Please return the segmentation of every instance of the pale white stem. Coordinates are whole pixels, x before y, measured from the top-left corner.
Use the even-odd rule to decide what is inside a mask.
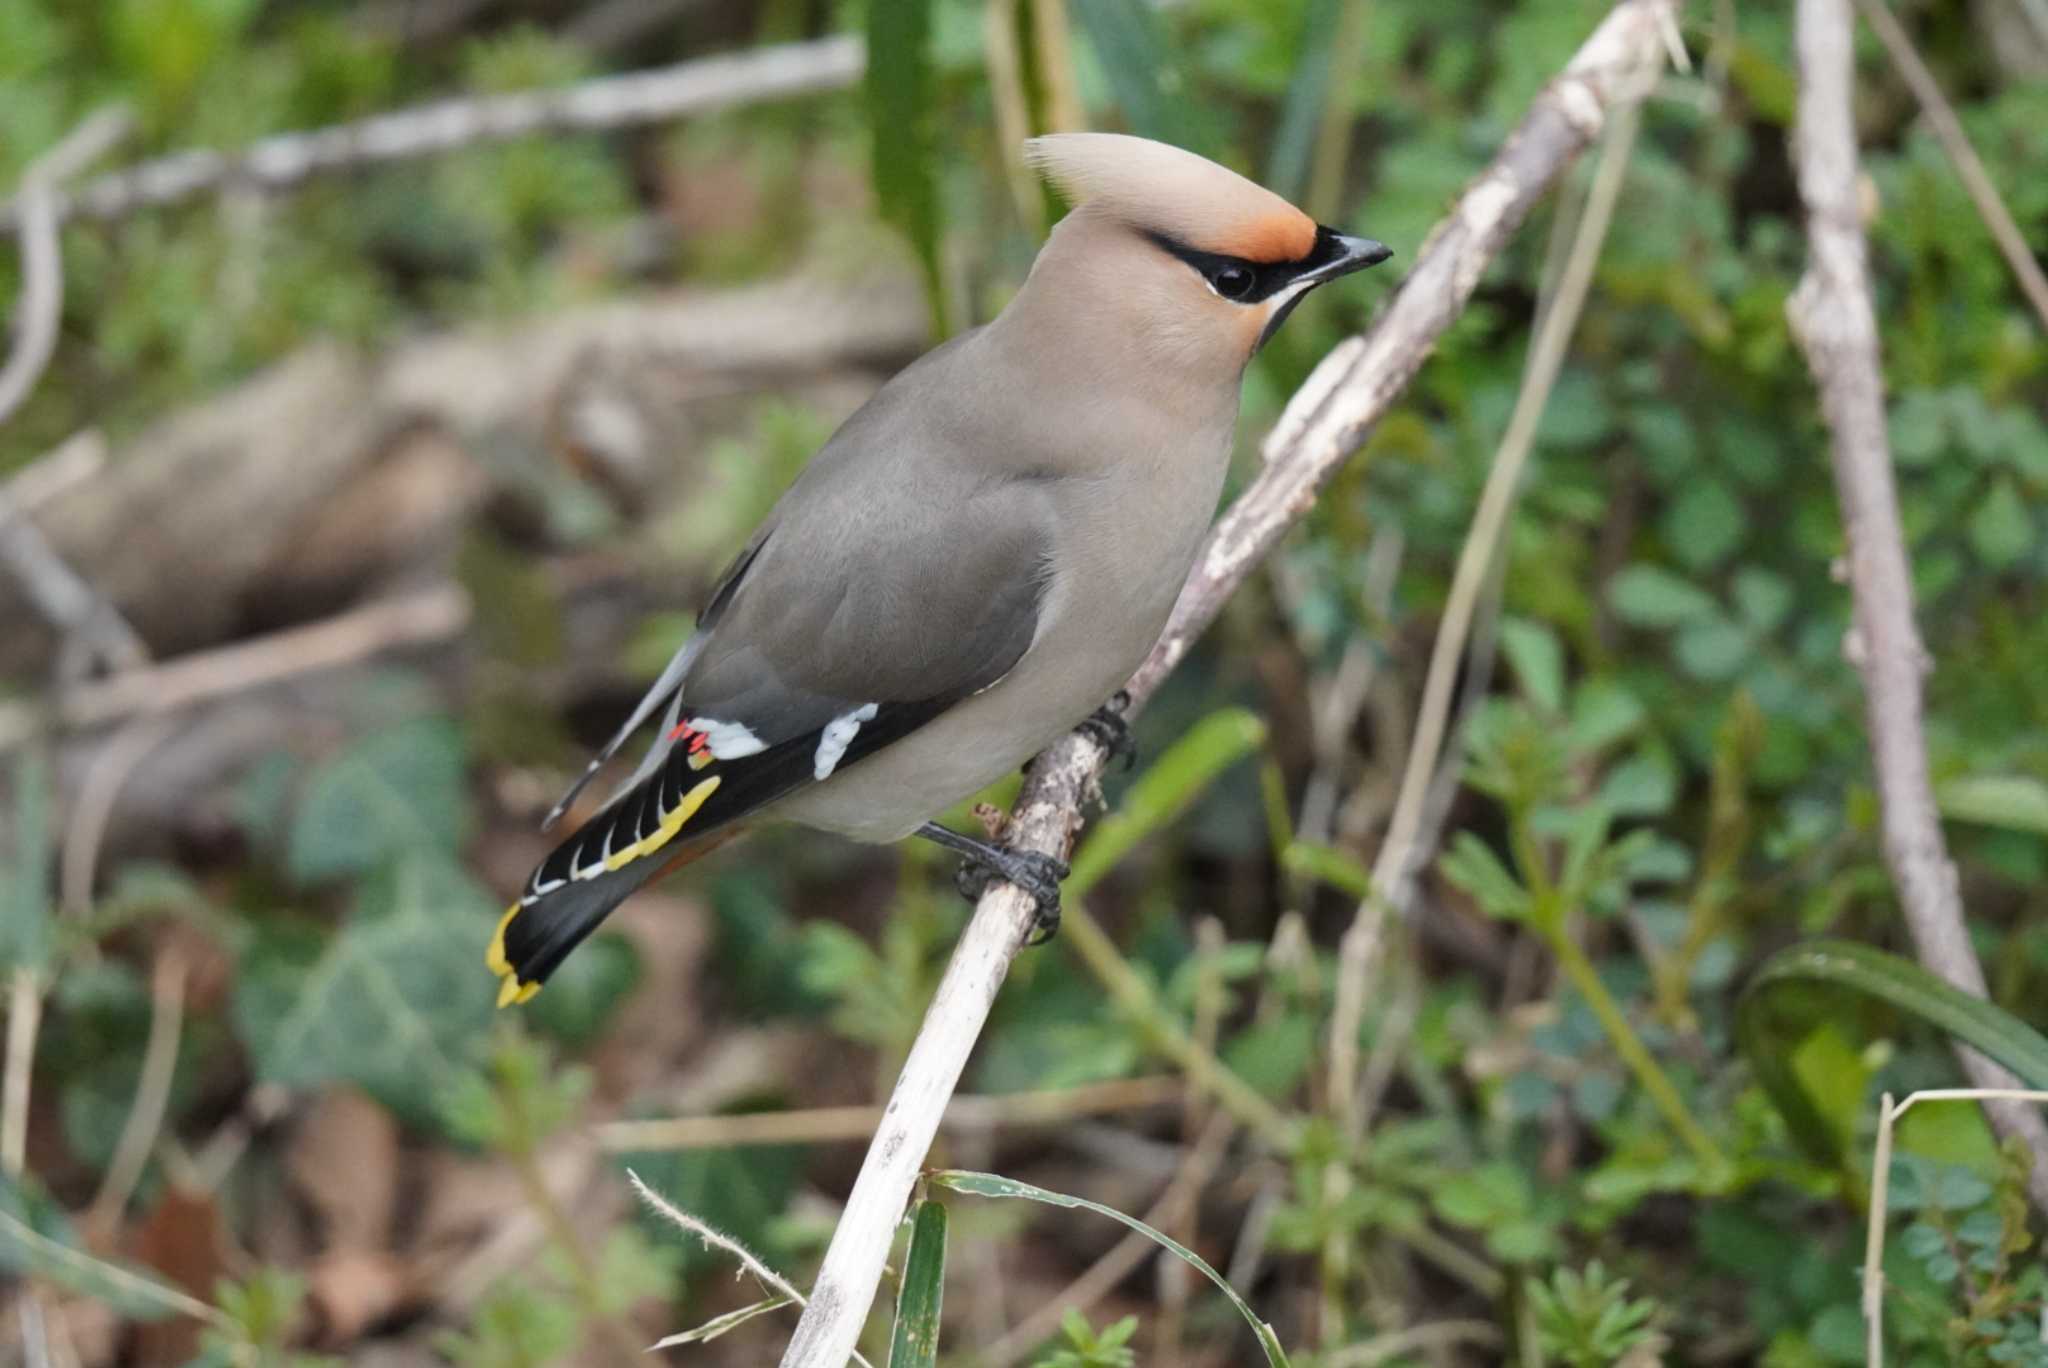
[[[1886,858],[1916,955],[1929,969],[1969,995],[1987,997],[1985,978],[1965,926],[1956,870],[1948,855],[1930,778],[1923,724],[1923,676],[1932,667],[1915,625],[1912,579],[1893,476],[1884,398],[1878,329],[1858,193],[1860,169],[1853,114],[1853,39],[1850,0],[1799,0],[1795,28],[1800,84],[1792,155],[1806,216],[1810,263],[1786,310],[1819,389],[1847,542],[1855,624],[1844,649],[1862,675]],[[2048,1122],[2024,1103],[1994,1102],[1985,1108],[1995,1126],[2037,1154],[2048,1153]],[[1980,1088],[2009,1089],[2018,1081],[2005,1069],[1971,1050],[1958,1048],[1965,1074]],[[2048,1213],[2048,1166],[2036,1165],[2027,1184],[2036,1208]]]
[[[1128,685],[1133,708],[1141,707],[1247,576],[1313,505],[1316,496],[1398,398],[1446,328],[1458,317],[1483,273],[1564,168],[1599,135],[1609,108],[1663,47],[1663,21],[1676,0],[1622,0],[1533,105],[1505,147],[1428,239],[1410,275],[1369,333],[1336,347],[1294,397],[1264,447],[1265,469],[1213,529],[1158,644]],[[782,1368],[842,1368],[865,1323],[894,1234],[940,1117],[1031,919],[1027,900],[1004,884],[984,894],[915,1041],[834,1236]],[[1091,738],[1075,733],[1053,744],[1035,761],[1008,827],[1008,844],[1064,858],[1108,756]]]

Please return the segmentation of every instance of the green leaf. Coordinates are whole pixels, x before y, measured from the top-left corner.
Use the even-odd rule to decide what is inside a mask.
[[[37,1278],[108,1305],[118,1314],[137,1320],[156,1320],[172,1314],[192,1314],[197,1302],[182,1291],[158,1280],[155,1276],[101,1258],[82,1249],[60,1206],[32,1184],[33,1178],[0,1174],[0,1271]]]
[[[1693,678],[1711,682],[1725,680],[1737,674],[1750,661],[1752,654],[1749,635],[1743,628],[1721,616],[1717,610],[1712,617],[1686,624],[1679,632],[1674,642],[1674,654],[1681,668]]]
[[[1278,1100],[1290,1095],[1306,1076],[1315,1057],[1318,1043],[1317,1019],[1306,1013],[1283,1013],[1261,1022],[1254,1022],[1229,1040],[1218,1053],[1229,1069],[1270,1099]]]
[[[1632,755],[1609,772],[1599,790],[1599,799],[1615,816],[1657,816],[1668,812],[1676,801],[1678,777],[1673,761],[1662,750],[1646,749]]]
[[[1546,713],[1561,714],[1564,707],[1565,683],[1565,659],[1563,647],[1555,632],[1545,625],[1521,617],[1504,616],[1499,627],[1501,646],[1525,694]]]
[[[1117,811],[1099,822],[1075,857],[1065,886],[1067,898],[1081,898],[1140,841],[1176,819],[1220,774],[1263,742],[1266,732],[1264,721],[1243,709],[1228,709],[1211,714],[1194,725],[1131,785]]]
[[[923,270],[934,320],[942,333],[946,314],[940,258],[941,218],[938,186],[939,114],[931,58],[932,0],[868,0],[866,19],[867,70],[863,89],[873,139],[871,173],[880,214],[908,237]]]
[[[1327,884],[1362,902],[1373,895],[1371,870],[1347,853],[1319,843],[1297,840],[1290,843],[1283,854],[1282,863],[1291,872],[1302,874]]]
[[[1962,776],[1936,785],[1937,806],[1944,818],[2048,836],[2048,784],[2028,776]]]
[[[1471,832],[1459,832],[1449,851],[1439,861],[1439,869],[1447,879],[1473,897],[1489,916],[1519,921],[1526,917],[1531,905],[1528,893],[1487,845]]]
[[[887,1368],[932,1368],[936,1361],[940,1329],[946,1249],[947,1213],[942,1203],[928,1199],[917,1202],[912,1218],[912,1232],[898,1298]]]
[[[354,914],[334,936],[272,930],[261,937],[245,960],[234,998],[235,1023],[262,1079],[287,1086],[315,1087],[334,1081],[354,1082],[414,1123],[433,1120],[437,1100],[492,1019],[493,983],[482,965],[482,950],[497,903],[444,858],[413,855],[364,882]]]
[[[47,967],[50,953],[50,774],[41,746],[31,745],[22,752],[13,765],[13,817],[4,866],[0,866],[0,966],[40,972]]]
[[[1791,1038],[1797,1029],[1795,1009],[1810,1015],[1814,988],[1838,988],[1890,1006],[2007,1066],[2031,1089],[2048,1089],[2048,1038],[1995,1005],[1966,994],[1902,958],[1853,942],[1821,941],[1789,947],[1770,958],[1751,979],[1738,1005],[1738,1041],[1759,1081],[1785,1119],[1795,1141],[1818,1163],[1846,1167],[1846,1153],[1836,1128],[1807,1092],[1792,1064]]]
[[[1179,1257],[1218,1287],[1254,1330],[1271,1368],[1287,1368],[1289,1361],[1272,1327],[1265,1323],[1217,1271],[1192,1250],[1140,1220],[1098,1203],[1051,1191],[999,1175],[959,1170],[938,1170],[926,1175],[930,1182],[962,1193],[992,1198],[1012,1198],[1036,1201],[1062,1208],[1088,1210],[1110,1218],[1143,1235]]]
[[[1201,152],[1182,108],[1182,74],[1168,56],[1159,31],[1159,18],[1145,0],[1091,0],[1071,7],[1073,20],[1094,51],[1132,133]]]
[[[1614,610],[1628,624],[1645,628],[1668,628],[1709,617],[1719,611],[1713,597],[1693,583],[1655,565],[1635,564],[1624,568],[1609,580],[1606,597]]]
[[[1276,193],[1293,201],[1299,198],[1307,183],[1312,157],[1322,125],[1332,73],[1333,50],[1346,0],[1308,0],[1303,20],[1299,60],[1288,86],[1268,163],[1265,184]]]
[[[2033,519],[2014,481],[2009,477],[1999,480],[1971,515],[1967,529],[1972,546],[1981,560],[1994,569],[2003,569],[2015,563],[2031,548],[2034,540]]]
[[[459,731],[447,720],[429,718],[407,722],[360,740],[317,768],[308,783],[291,833],[287,866],[292,878],[305,884],[370,870],[402,852],[426,849],[453,851],[462,836],[467,810],[463,747]]]
[[[1644,705],[1633,693],[1609,679],[1595,678],[1586,681],[1574,690],[1568,732],[1570,743],[1575,749],[1586,752],[1597,752],[1633,733],[1642,725],[1647,715]]]
[[[1749,519],[1740,501],[1722,480],[1712,476],[1695,476],[1686,483],[1667,511],[1662,524],[1663,535],[1677,558],[1694,571],[1708,570],[1721,562],[1742,543]]]
[[[1789,582],[1780,574],[1755,566],[1746,566],[1736,572],[1733,583],[1734,599],[1743,621],[1760,633],[1770,633],[1783,623],[1794,604],[1795,594]]]

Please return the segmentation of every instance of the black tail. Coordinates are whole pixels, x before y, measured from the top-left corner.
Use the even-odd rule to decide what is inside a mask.
[[[512,903],[501,920],[485,956],[488,967],[502,979],[498,1000],[500,1008],[529,1000],[558,966],[617,907],[665,868],[669,862],[648,860],[581,880],[566,882],[545,895]]]

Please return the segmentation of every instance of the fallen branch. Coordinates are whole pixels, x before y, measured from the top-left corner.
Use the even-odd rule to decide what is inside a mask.
[[[1821,396],[1847,541],[1855,622],[1844,649],[1863,677],[1886,858],[1917,956],[1923,965],[1963,991],[1985,998],[1987,984],[1966,930],[1955,868],[1949,859],[1929,777],[1922,717],[1922,677],[1932,665],[1916,630],[1912,584],[1888,446],[1878,333],[1857,192],[1859,164],[1852,110],[1853,53],[1850,0],[1800,0],[1795,28],[1801,86],[1792,157],[1806,211],[1811,262],[1786,308],[1792,331],[1805,352]],[[2030,1106],[2001,1100],[1985,1107],[1996,1127],[2035,1154],[2048,1154],[2048,1125]],[[2018,1083],[2006,1070],[1972,1051],[1959,1050],[1964,1071],[1979,1089],[2012,1089]],[[2036,1164],[2027,1181],[2035,1206],[2048,1213],[2048,1165]]]
[[[605,77],[558,89],[440,101],[347,124],[265,138],[238,152],[196,150],[175,154],[95,179],[74,192],[52,192],[49,212],[57,223],[79,218],[110,222],[144,208],[163,207],[229,188],[273,192],[291,187],[316,175],[441,153],[473,145],[543,133],[602,131],[852,86],[865,69],[865,52],[858,38],[840,36],[702,59],[630,74]],[[0,207],[0,228],[13,229],[29,215],[32,201],[20,196]]]
[[[1214,528],[1159,643],[1129,685],[1133,710],[1141,708],[1242,581],[1314,504],[1316,496],[1386,413],[1463,307],[1484,271],[1563,170],[1600,134],[1608,109],[1663,47],[1675,0],[1622,0],[1535,102],[1505,146],[1425,243],[1412,271],[1369,332],[1335,347],[1296,394],[1264,447],[1265,469]],[[821,1266],[811,1301],[781,1362],[784,1368],[842,1368],[868,1315],[897,1224],[945,1107],[1031,920],[1031,900],[1013,887],[999,884],[982,897],[919,1031]],[[1096,789],[1108,755],[1094,739],[1075,733],[1055,743],[1034,761],[1006,831],[1009,844],[1060,857],[1069,853],[1084,802]]]
[[[228,694],[360,660],[394,649],[440,642],[458,634],[470,621],[470,596],[458,586],[445,584],[366,604],[318,622],[78,686],[66,692],[57,705],[57,723],[67,730],[84,728],[131,716],[165,713]],[[21,706],[0,711],[0,753],[19,744],[37,731],[36,710]]]

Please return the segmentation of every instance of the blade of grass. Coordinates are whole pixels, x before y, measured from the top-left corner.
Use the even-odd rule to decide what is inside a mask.
[[[2048,836],[2048,784],[2026,776],[1962,776],[1936,785],[1936,799],[1941,815],[1947,819]]]
[[[1289,1361],[1274,1331],[1210,1264],[1180,1242],[1138,1219],[1104,1205],[1070,1195],[1058,1193],[1000,1175],[960,1170],[940,1170],[927,1174],[928,1182],[970,1195],[1031,1200],[1058,1207],[1088,1210],[1116,1221],[1154,1241],[1205,1276],[1222,1291],[1255,1332],[1271,1368],[1288,1368]]]
[[[866,19],[867,71],[863,89],[873,138],[871,174],[880,214],[909,238],[925,276],[935,332],[943,338],[948,317],[940,258],[940,205],[938,189],[938,119],[936,87],[930,54],[933,0],[868,0]]]
[[[1821,986],[1840,989],[1890,1006],[2013,1070],[2030,1087],[2048,1090],[2048,1038],[1999,1007],[1962,992],[1910,961],[1864,945],[1831,940],[1792,946],[1769,959],[1751,979],[1738,1006],[1737,1032],[1741,1049],[1799,1145],[1815,1160],[1840,1169],[1848,1162],[1837,1133],[1807,1093],[1791,1063],[1793,1041],[1785,1037],[1783,1006]]]
[[[1299,57],[1285,96],[1280,122],[1267,163],[1266,184],[1281,196],[1297,202],[1305,186],[1322,121],[1331,75],[1337,32],[1347,0],[1309,0],[1303,21]]]
[[[1201,151],[1191,140],[1193,131],[1183,109],[1180,73],[1169,59],[1156,12],[1142,0],[1090,0],[1075,7],[1073,15],[1092,50],[1132,133]]]
[[[912,1217],[912,1229],[896,1311],[888,1368],[935,1368],[940,1329],[946,1251],[947,1213],[943,1204],[927,1198],[918,1202]]]
[[[776,1294],[731,1312],[718,1316],[693,1329],[666,1336],[649,1347],[651,1351],[695,1343],[706,1343],[759,1316],[792,1304],[792,1299],[786,1295]]]

